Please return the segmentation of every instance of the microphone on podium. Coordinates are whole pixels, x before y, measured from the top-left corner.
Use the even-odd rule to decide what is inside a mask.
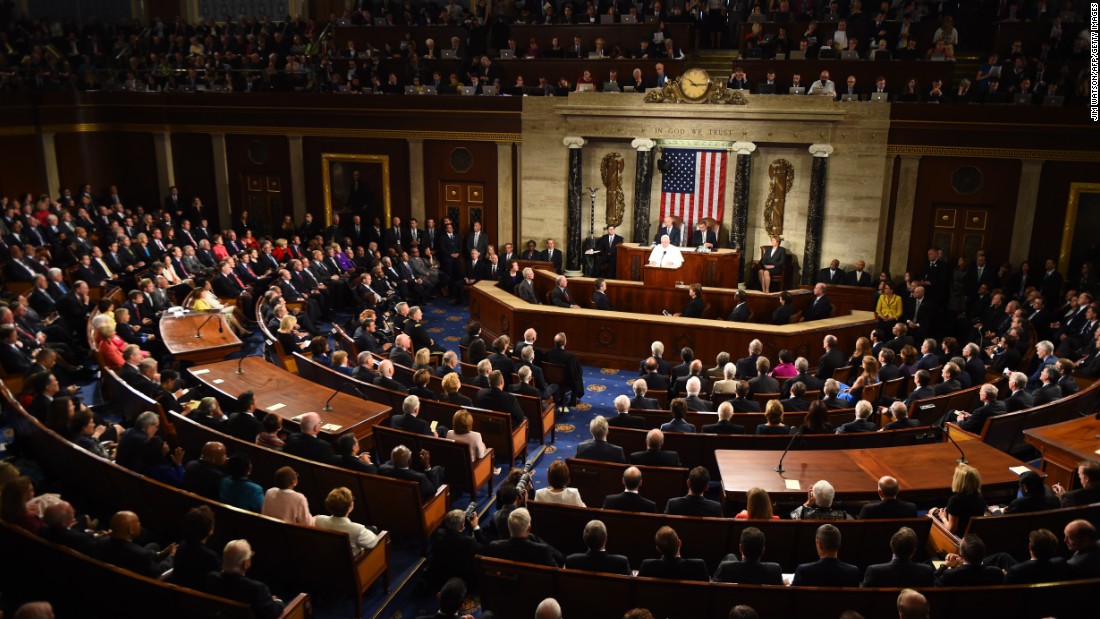
[[[801,426],[791,438],[774,470],[780,473],[786,472],[783,466],[783,461],[785,457],[794,443],[794,441],[802,436],[803,432]]]
[[[200,324],[196,330],[194,337],[196,339],[202,339],[201,329],[212,319],[219,314],[215,313],[209,316]],[[223,332],[223,327],[220,320],[219,323],[219,333]]]

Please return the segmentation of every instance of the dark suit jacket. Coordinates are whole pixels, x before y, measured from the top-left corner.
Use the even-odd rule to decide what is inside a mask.
[[[701,318],[704,310],[705,306],[701,298],[697,297],[689,301],[681,314],[682,317],[687,318]]]
[[[677,467],[682,466],[678,453],[674,451],[669,451],[648,449],[644,451],[633,452],[630,457],[630,463],[635,465],[652,466]]]
[[[1010,395],[1004,402],[1006,412],[1011,412],[1024,409],[1029,408],[1033,405],[1033,399],[1031,394],[1023,390],[1021,390]]]
[[[995,400],[976,408],[971,412],[971,416],[965,419],[958,424],[960,428],[968,432],[976,433],[980,433],[985,423],[986,419],[1006,412],[1006,406],[1005,402]]]
[[[796,398],[792,397],[780,400],[780,404],[785,412],[796,411],[809,411],[809,402],[801,398]]]
[[[878,428],[872,421],[857,419],[839,426],[836,431],[837,434],[869,432],[874,432],[878,430]]]
[[[509,413],[513,422],[513,427],[517,426],[523,422],[525,418],[524,414],[515,395],[498,389],[481,389],[478,393],[476,400],[476,404],[478,407],[496,411]]]
[[[814,300],[806,311],[804,320],[809,321],[827,318],[832,315],[833,309],[827,295],[823,295]]]
[[[859,568],[836,559],[825,558],[811,563],[800,564],[796,569],[792,585],[797,586],[845,587],[858,587],[860,583],[860,572]]]
[[[635,409],[658,409],[659,405],[658,400],[640,396],[636,396],[630,399],[630,408]],[[610,425],[612,423],[612,418],[608,420]]]
[[[443,483],[441,467],[434,467],[425,473],[409,468],[401,469],[394,466],[391,460],[378,467],[378,474],[408,481],[413,481],[418,483],[422,501],[427,500],[436,494],[439,485]]]
[[[933,389],[935,395],[944,395],[958,391],[962,389],[962,385],[958,379],[949,379],[951,380],[944,381],[936,385]]]
[[[929,565],[896,558],[887,563],[872,565],[867,567],[861,587],[917,588],[930,587],[934,586],[935,576],[934,569]]]
[[[865,504],[859,512],[858,519],[880,519],[913,518],[917,517],[917,510],[915,504],[895,499],[889,499]]]
[[[948,568],[942,565],[936,572],[936,585],[942,587],[950,587],[996,585],[1004,584],[1004,574],[1000,568],[990,565],[979,565],[965,564],[957,568]]]
[[[713,581],[718,582],[759,585],[782,585],[782,568],[778,563],[764,562],[757,560],[740,561],[730,560],[721,562],[714,575]]]
[[[802,382],[805,386],[807,391],[821,390],[825,382],[810,374],[799,374],[785,381],[782,386],[780,392],[781,396],[785,397],[789,396],[791,387],[797,382]],[[832,377],[830,372],[829,378]]]
[[[289,436],[284,448],[287,453],[318,462],[329,463],[335,458],[334,450],[331,444],[317,437],[300,433],[294,433]]]
[[[1071,579],[1069,566],[1060,556],[1049,560],[1038,560],[1032,559],[1015,565],[1009,568],[1005,575],[1005,584],[1027,584],[1049,582],[1055,582]]]
[[[541,260],[552,262],[555,273],[561,273],[563,261],[563,254],[561,250],[556,247],[552,256],[545,249],[540,256]]]
[[[95,555],[100,560],[151,578],[157,578],[170,567],[171,563],[167,561],[162,562],[157,560],[156,554],[151,550],[132,541],[128,541],[107,537],[99,541],[96,546]]]
[[[777,380],[771,376],[763,375],[748,380],[750,394],[763,393],[778,393],[780,390],[780,386]]]
[[[670,245],[680,246],[681,236],[679,227],[673,226],[670,230],[662,227],[658,229],[654,239],[655,243],[660,243],[662,235],[668,235],[670,239]]]
[[[935,393],[934,388],[925,386],[927,387],[919,387],[913,390],[905,400],[905,403],[908,407],[913,401],[934,397]]]
[[[612,509],[626,511],[648,513],[656,513],[656,503],[643,497],[637,492],[625,492],[609,495],[605,499],[603,505],[603,509]]]
[[[772,273],[776,273],[781,272],[786,262],[786,251],[784,247],[780,246],[773,250],[769,247],[764,250],[764,254],[760,261],[760,265],[773,265]]]
[[[633,416],[627,413],[622,414],[618,414],[607,419],[609,426],[642,429],[645,427],[645,420],[640,417]]]
[[[868,273],[854,270],[846,273],[844,284],[847,285],[855,285],[868,287],[872,287],[876,284]]]
[[[684,399],[688,409],[692,411],[712,411],[717,410],[713,403],[713,402],[701,399],[697,396],[686,396]]]
[[[749,379],[757,376],[757,372],[756,365],[759,355],[750,355],[737,360],[735,365],[736,369],[736,376],[739,378]]]
[[[211,572],[207,578],[205,591],[210,594],[240,602],[249,605],[252,609],[253,616],[257,619],[275,619],[282,613],[284,605],[281,601],[274,600],[270,591],[266,585],[261,582],[250,579],[243,575],[220,572]]]
[[[693,231],[689,245],[691,247],[697,247],[701,246],[705,243],[710,243],[713,249],[717,249],[719,245],[717,237],[713,230],[709,229],[705,231],[705,239],[698,229]]]
[[[549,546],[534,542],[526,538],[510,538],[491,542],[488,549],[488,555],[502,559],[553,567],[557,566],[553,553]]]
[[[834,347],[819,358],[818,369],[815,375],[816,378],[822,381],[832,378],[835,370],[839,368],[844,367],[847,363],[844,353]],[[806,390],[810,390],[809,384]]]
[[[717,423],[704,425],[701,430],[702,433],[719,434],[745,434],[745,429],[742,425],[735,424],[728,420],[721,420]]]
[[[611,554],[605,551],[591,551],[572,554],[566,558],[564,568],[630,576],[631,574],[628,557]]]
[[[759,402],[745,398],[735,398],[729,401],[733,407],[735,412],[759,412],[762,410]]]
[[[1033,399],[1033,406],[1036,406],[1054,401],[1060,399],[1062,395],[1061,387],[1057,384],[1045,384],[1032,393]]]
[[[568,308],[577,303],[577,299],[565,289],[555,286],[550,292],[550,303],[555,306],[559,307]]]
[[[626,458],[623,449],[616,445],[611,444],[606,441],[597,441],[593,439],[589,439],[580,443],[577,448],[577,458],[610,462],[626,463]]]
[[[747,302],[736,305],[727,318],[728,321],[735,322],[748,322],[750,315],[750,309]]]
[[[431,429],[430,423],[413,415],[403,414],[392,416],[390,425],[394,428],[416,434],[427,436],[434,436]]]
[[[667,391],[670,385],[668,379],[665,375],[654,372],[652,373],[647,373],[640,377],[646,381],[646,384],[649,391]]]
[[[841,285],[845,283],[846,279],[846,274],[843,269],[838,268],[830,274],[831,269],[827,267],[819,270],[816,276],[815,283],[823,283],[831,285]]]
[[[704,517],[722,517],[722,507],[718,502],[707,499],[705,497],[689,494],[682,497],[672,498],[668,502],[665,509],[665,513],[671,515],[680,515]]]
[[[638,577],[646,577],[709,582],[710,576],[703,559],[687,559],[680,557],[673,558],[657,558],[644,560],[640,567]]]
[[[613,308],[606,294],[600,291],[595,291],[593,294],[592,301],[596,308],[597,309],[605,311],[611,311]]]

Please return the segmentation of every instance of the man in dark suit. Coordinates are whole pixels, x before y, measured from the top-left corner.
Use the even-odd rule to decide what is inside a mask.
[[[670,245],[677,246],[681,245],[681,232],[679,227],[675,226],[671,216],[666,216],[663,221],[662,225],[658,230],[654,240],[655,243],[659,243],[662,237],[667,235],[670,241]]]
[[[817,562],[801,564],[796,569],[792,585],[797,586],[840,587],[858,587],[860,583],[860,569],[837,559],[841,544],[841,533],[833,524],[823,524],[818,528],[815,538],[815,542],[819,558]]]
[[[1097,534],[1095,526],[1085,519],[1076,519],[1067,524],[1064,529],[1064,537],[1067,549],[1074,553],[1066,561],[1070,567],[1075,578],[1093,578],[1100,577],[1100,547],[1097,543]]]
[[[647,450],[634,452],[630,456],[630,462],[637,465],[650,466],[679,467],[681,463],[677,451],[663,451],[664,435],[660,429],[653,428],[647,433],[646,440]]]
[[[806,311],[804,320],[809,321],[818,320],[831,317],[833,312],[833,307],[830,302],[827,295],[827,285],[823,283],[817,283],[814,288],[814,299],[809,307]]]
[[[405,250],[408,244],[407,232],[402,226],[401,218],[396,216],[392,218],[392,223],[391,227],[386,229],[383,235],[383,239],[382,250],[394,249],[400,256],[400,252]]]
[[[935,393],[933,389],[929,386],[931,379],[931,374],[926,370],[918,370],[913,376],[915,388],[909,394],[905,401],[907,407],[911,405],[914,401],[934,397]]]
[[[317,437],[321,426],[321,416],[313,411],[303,415],[299,423],[300,431],[290,435],[286,442],[285,451],[293,455],[317,462],[326,463],[332,462],[335,456],[332,444]]]
[[[1033,405],[1033,398],[1031,394],[1025,390],[1027,376],[1021,372],[1012,372],[1008,378],[1008,385],[1011,393],[1009,397],[1005,399],[1004,403],[1006,412],[1012,412],[1029,408]]]
[[[809,363],[807,359],[803,357],[798,357],[795,361],[795,367],[798,373],[793,377],[784,382],[779,392],[782,397],[789,397],[791,389],[795,383],[802,383],[806,390],[814,391],[823,389],[824,381],[809,373]]]
[[[980,384],[985,381],[985,376],[986,366],[980,355],[980,349],[976,343],[968,343],[963,349],[962,353],[965,360],[963,371],[970,376],[971,386]]]
[[[515,395],[504,390],[504,377],[501,371],[493,370],[489,376],[490,387],[479,390],[475,402],[477,407],[495,411],[509,413],[515,428],[525,420],[525,416]]]
[[[1061,372],[1057,366],[1053,364],[1042,365],[1040,377],[1041,386],[1032,393],[1033,399],[1033,406],[1037,406],[1055,401],[1063,397],[1062,390],[1058,383],[1061,377]]]
[[[639,378],[645,381],[648,388],[656,392],[661,391],[667,391],[670,385],[666,373],[659,373],[659,365],[655,357],[649,357],[644,363],[644,374]]]
[[[682,362],[671,369],[671,379],[674,382],[681,377],[688,375],[691,371],[691,364],[694,358],[694,351],[689,347],[682,347],[680,353]]]
[[[1100,464],[1095,461],[1083,461],[1077,468],[1077,476],[1082,487],[1076,490],[1069,491],[1060,484],[1056,484],[1052,488],[1053,492],[1059,497],[1062,507],[1084,506],[1093,503],[1100,502]]]
[[[458,578],[475,586],[478,580],[478,571],[475,564],[475,557],[480,554],[484,554],[490,542],[478,525],[478,517],[476,512],[467,523],[464,511],[455,509],[448,512],[443,521],[443,526],[432,534],[432,559],[428,566],[425,576],[430,589],[435,590],[451,579]]]
[[[1005,575],[1005,584],[1031,584],[1047,582],[1056,582],[1071,579],[1071,567],[1060,557],[1056,556],[1059,550],[1059,542],[1056,536],[1050,531],[1046,529],[1038,529],[1030,533],[1028,546],[1030,559],[1008,568]]]
[[[1056,306],[1060,299],[1064,280],[1062,274],[1056,270],[1056,262],[1052,259],[1047,259],[1045,263],[1045,270],[1040,279],[1040,288],[1041,294],[1048,306]]]
[[[596,309],[604,311],[612,311],[613,307],[606,293],[607,285],[604,279],[600,278],[594,281],[594,289],[592,297],[592,303]]]
[[[463,263],[463,253],[462,240],[455,231],[452,223],[445,223],[444,231],[439,240],[439,249],[438,254],[442,271],[446,274],[453,287],[459,283],[460,267]]]
[[[879,519],[912,518],[917,517],[917,509],[915,504],[897,499],[900,485],[896,479],[890,476],[882,476],[878,482],[877,491],[880,501],[865,504],[859,512],[858,519]]]
[[[606,526],[599,520],[593,520],[587,523],[583,533],[583,538],[588,552],[571,554],[566,558],[564,566],[567,569],[572,569],[631,576],[629,561],[626,556],[609,554],[606,550],[607,532]]]
[[[998,585],[1003,584],[1004,578],[1003,570],[993,565],[982,565],[986,552],[986,547],[981,538],[973,534],[968,534],[961,540],[959,553],[949,553],[945,558],[944,564],[936,571],[936,586],[943,587]]]
[[[717,236],[714,231],[709,228],[705,222],[698,222],[696,229],[692,234],[689,246],[694,248],[703,247],[712,250],[718,248],[718,243]]]
[[[823,391],[824,396],[820,399],[826,406],[828,410],[836,410],[850,407],[848,403],[838,397],[840,390],[840,383],[833,379],[826,379]]]
[[[133,541],[141,532],[141,525],[137,515],[129,511],[120,511],[113,515],[110,522],[110,535],[96,543],[95,556],[100,560],[147,577],[156,579],[172,566],[172,557],[175,553],[176,544],[172,544],[161,550],[155,550],[151,547],[139,545]]]
[[[874,287],[876,283],[869,274],[864,271],[865,266],[865,262],[861,260],[857,260],[854,269],[846,274],[844,284],[852,286]]]
[[[888,415],[894,419],[883,426],[881,430],[887,430],[904,429],[918,427],[922,425],[919,419],[910,418],[908,415],[908,408],[902,401],[895,401],[889,406]]]
[[[426,501],[435,495],[439,486],[444,483],[443,478],[444,472],[441,466],[432,467],[430,463],[430,455],[428,451],[422,449],[419,455],[422,472],[411,468],[412,454],[411,450],[403,445],[399,445],[391,451],[391,460],[378,467],[378,474],[408,481],[413,481],[418,483],[422,501]]]
[[[213,500],[220,500],[220,485],[226,474],[223,468],[227,460],[225,446],[220,442],[213,441],[203,444],[200,458],[187,463],[183,477],[182,488],[188,491]],[[251,440],[255,441],[255,435]]]
[[[910,527],[902,527],[891,537],[890,545],[893,555],[892,560],[888,563],[871,565],[867,567],[861,587],[917,588],[933,587],[935,579],[934,569],[928,564],[912,562],[912,558],[916,551],[919,541],[916,533]]]
[[[739,290],[735,294],[735,306],[727,318],[727,321],[734,322],[747,322],[751,316],[751,312],[747,302],[747,296],[744,291]]]
[[[697,466],[690,470],[687,482],[688,494],[682,497],[673,498],[668,501],[665,510],[665,514],[705,517],[722,517],[722,508],[719,503],[705,498],[704,494],[710,482],[710,475],[705,467]]]
[[[434,436],[429,422],[419,418],[420,402],[418,396],[408,395],[402,403],[402,414],[393,416],[390,422],[392,428],[424,436]],[[441,425],[437,425],[437,431],[440,437],[446,437],[447,429]]]
[[[596,416],[590,423],[590,432],[593,438],[580,443],[577,448],[577,458],[610,462],[627,463],[623,448],[607,442],[608,424],[607,420],[601,416]]]
[[[387,359],[379,363],[377,370],[377,374],[374,380],[374,384],[385,389],[401,393],[407,393],[407,387],[403,384],[393,378],[394,372],[394,362]]]
[[[248,540],[238,539],[228,543],[223,551],[221,572],[211,572],[207,577],[204,591],[213,595],[243,603],[251,607],[253,617],[260,619],[275,619],[281,615],[285,604],[273,595],[267,586],[262,582],[248,578],[246,574],[251,566],[254,554]]]
[[[681,542],[676,532],[671,527],[663,526],[657,532],[655,536],[656,549],[662,557],[643,560],[638,573],[638,577],[647,577],[710,582],[709,573],[703,559],[685,559],[680,556]]]
[[[845,366],[847,362],[845,355],[837,346],[837,341],[835,336],[831,335],[826,335],[823,340],[823,345],[825,352],[819,359],[818,369],[815,376],[819,381],[823,381],[828,378],[832,378],[835,370]],[[807,385],[808,390],[811,387]]]
[[[656,399],[644,397],[648,391],[648,381],[642,377],[636,380],[632,386],[635,396],[629,399],[629,403],[628,408],[639,409],[658,409],[660,406]]]
[[[565,372],[565,383],[559,386],[559,404],[567,407],[576,405],[577,400],[584,396],[584,388],[583,371],[578,360],[570,351],[566,350],[567,338],[564,332],[558,332],[554,338],[554,347],[546,351],[544,361],[564,366]]]
[[[780,400],[780,404],[785,412],[798,411],[809,411],[809,403],[802,397],[806,391],[805,385],[796,382],[790,387],[789,397]]]
[[[490,543],[487,553],[490,556],[507,560],[551,567],[557,567],[557,562],[554,557],[556,552],[548,545],[535,542],[530,539],[531,522],[530,514],[526,508],[520,507],[509,512],[507,519],[507,527],[510,535],[509,539],[502,539]]]
[[[614,277],[616,268],[617,248],[623,241],[623,237],[615,233],[615,226],[609,225],[606,229],[606,234],[600,237],[597,242],[595,248],[599,253],[596,262],[596,272],[598,276],[610,277]]]
[[[878,430],[876,424],[869,419],[872,409],[871,403],[865,400],[860,400],[855,407],[855,419],[842,425],[836,429],[836,434],[856,433],[867,432],[874,432]]]
[[[891,350],[898,356],[902,348],[907,345],[911,346],[915,345],[915,341],[912,336],[908,335],[908,327],[902,322],[897,322],[892,329],[892,333],[893,337],[884,345]]]
[[[820,269],[817,274],[815,283],[822,283],[830,285],[840,285],[845,283],[846,274],[840,267],[839,260],[833,259],[830,263],[829,267]]]
[[[608,495],[603,502],[603,509],[609,509],[645,513],[657,513],[655,502],[642,497],[639,491],[643,481],[641,472],[637,467],[631,466],[624,471],[622,481],[624,489],[622,493]]]
[[[751,387],[749,382],[739,381],[735,385],[735,398],[728,401],[733,408],[734,412],[760,412],[762,409],[760,403],[752,399],[748,399],[751,392]],[[773,392],[761,391],[761,393],[775,393]]]
[[[701,360],[695,358],[689,366],[689,372],[677,378],[674,384],[669,389],[669,397],[674,398],[689,391],[688,386],[688,382],[693,378],[697,378],[699,382],[699,393],[704,394],[708,393],[708,380]],[[692,410],[713,410],[711,409],[696,409],[692,408]]]
[[[553,265],[554,273],[562,273],[563,255],[561,251],[555,248],[555,241],[551,238],[546,239],[546,249],[540,253],[540,260],[549,262]]]
[[[719,565],[712,580],[719,582],[758,585],[782,585],[782,568],[778,563],[766,562],[761,561],[765,548],[765,534],[759,529],[755,527],[747,527],[741,532],[739,544],[741,559],[732,554],[728,555]]]
[[[941,372],[942,381],[933,388],[935,395],[946,395],[961,390],[963,387],[959,379],[961,372],[961,368],[953,362],[949,362],[943,365]]]
[[[556,279],[556,286],[550,292],[549,300],[551,305],[558,307],[569,309],[578,309],[580,306],[570,294],[568,290],[568,279],[564,276],[558,276]]]
[[[956,411],[956,421],[961,429],[973,433],[980,433],[985,424],[986,419],[1007,412],[1005,403],[997,400],[997,388],[991,384],[983,384],[979,391],[981,405],[971,412],[961,411]]]
[[[748,356],[741,358],[736,361],[736,378],[746,380],[758,376],[756,365],[763,349],[763,343],[758,339],[754,339],[749,343],[748,352]]]
[[[913,297],[903,310],[902,321],[914,339],[922,339],[931,332],[934,319],[936,312],[934,300],[926,295],[925,286],[916,286],[913,291]]]
[[[482,225],[480,221],[474,221],[471,230],[465,240],[464,247],[466,255],[470,256],[473,250],[477,250],[479,254],[484,256],[487,252],[489,243],[488,236],[482,229]]]
[[[622,427],[640,429],[644,429],[644,420],[639,417],[629,415],[630,399],[625,395],[619,395],[614,399],[614,404],[617,414],[608,420],[609,426]]]
[[[704,425],[701,429],[701,433],[718,434],[745,434],[745,428],[741,425],[735,424],[731,421],[734,410],[734,405],[729,401],[721,403],[718,407],[718,414],[719,420],[717,423]]]

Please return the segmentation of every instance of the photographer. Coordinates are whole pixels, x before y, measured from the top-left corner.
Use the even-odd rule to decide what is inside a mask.
[[[432,537],[432,550],[431,561],[426,572],[428,590],[438,590],[449,578],[456,577],[464,580],[469,590],[476,591],[478,586],[478,574],[475,568],[474,556],[484,554],[489,542],[480,528],[475,502],[466,511],[455,509],[446,514],[442,527],[436,530]]]

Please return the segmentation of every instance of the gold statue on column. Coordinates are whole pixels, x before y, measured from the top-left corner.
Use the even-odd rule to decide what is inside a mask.
[[[769,182],[769,190],[764,209],[764,216],[765,226],[768,236],[778,236],[782,234],[786,195],[793,186],[794,176],[793,165],[786,159],[777,159],[772,162],[768,168]]]
[[[615,152],[607,155],[602,159],[600,168],[602,181],[606,189],[606,225],[621,226],[625,212],[625,197],[622,188],[622,174],[624,170],[625,161],[620,153]]]

